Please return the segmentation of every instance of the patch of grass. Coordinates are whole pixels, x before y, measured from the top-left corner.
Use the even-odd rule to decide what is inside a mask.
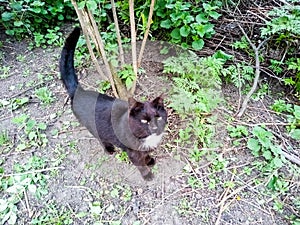
[[[38,216],[32,219],[30,223],[35,225],[48,224],[57,224],[55,225],[62,224],[66,225],[70,224],[74,224],[73,217],[73,212],[68,209],[64,207],[59,207],[54,203],[50,202],[52,203],[47,203],[45,208],[43,208]]]

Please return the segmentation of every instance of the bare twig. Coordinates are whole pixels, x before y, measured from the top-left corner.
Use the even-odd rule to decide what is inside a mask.
[[[116,10],[115,1],[113,0],[111,0],[113,16],[116,32],[118,45],[119,47],[119,58],[121,62],[121,66],[122,68],[125,63],[124,57],[124,53],[122,45],[121,37],[120,32],[118,21]]]
[[[77,4],[75,0],[71,0],[72,3],[78,16],[87,44],[90,54],[95,65],[98,73],[99,73],[102,79],[106,80],[108,79],[110,81],[112,88],[115,97],[119,97],[119,95],[116,88],[113,77],[108,60],[107,60],[104,48],[103,42],[99,33],[99,31],[93,16],[87,8],[83,10],[79,9]],[[97,49],[100,54],[105,65],[107,71],[107,75],[104,74],[98,62],[91,46],[90,39],[91,38],[95,44]]]
[[[238,25],[243,34],[246,38],[253,50],[255,54],[255,68],[256,68],[255,72],[255,76],[252,87],[246,96],[244,100],[241,108],[238,114],[237,113],[237,117],[241,117],[244,113],[247,107],[248,102],[250,99],[250,98],[255,91],[256,90],[260,75],[260,67],[259,54],[259,50],[268,39],[266,39],[259,44],[257,48],[251,41],[248,36],[245,32],[243,28],[242,28],[239,23]]]
[[[130,20],[131,34],[131,38],[132,56],[132,62],[133,70],[135,77],[130,93],[133,95],[136,87],[137,75],[137,62],[136,45],[136,33],[135,24],[134,7],[134,0],[129,0],[129,6]]]
[[[116,97],[119,97],[119,95],[116,89],[113,77],[112,71],[112,67],[111,67],[107,58],[106,55],[103,42],[101,36],[100,36],[98,27],[90,10],[86,9],[86,10],[88,13],[89,18],[92,25],[94,34],[95,40],[94,40],[98,47],[100,51],[102,59],[105,65],[107,71],[108,77],[112,87],[113,92]],[[92,37],[94,36],[92,35],[91,35]]]
[[[138,69],[140,67],[143,55],[146,43],[152,21],[152,17],[154,9],[155,1],[156,0],[151,0],[151,2],[149,14],[147,24],[146,30],[144,36],[141,47],[138,59],[137,65]]]

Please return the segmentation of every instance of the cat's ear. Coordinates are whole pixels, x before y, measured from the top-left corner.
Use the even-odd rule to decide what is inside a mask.
[[[131,113],[135,113],[140,112],[143,108],[144,104],[135,100],[134,98],[130,97],[128,100],[129,109]]]
[[[164,107],[163,101],[165,96],[165,94],[162,94],[156,98],[155,99],[151,101],[151,105],[156,108]]]

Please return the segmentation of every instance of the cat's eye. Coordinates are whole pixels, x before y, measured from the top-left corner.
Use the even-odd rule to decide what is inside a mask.
[[[157,119],[158,121],[162,120],[162,117],[158,117]]]
[[[143,119],[140,121],[145,124],[146,123],[148,123],[148,121]]]

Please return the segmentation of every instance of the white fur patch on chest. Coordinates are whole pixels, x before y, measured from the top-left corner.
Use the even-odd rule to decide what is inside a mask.
[[[163,135],[163,133],[159,134],[161,135],[153,134],[144,139],[144,141],[142,145],[142,148],[147,149],[152,149],[157,147],[161,140]]]

